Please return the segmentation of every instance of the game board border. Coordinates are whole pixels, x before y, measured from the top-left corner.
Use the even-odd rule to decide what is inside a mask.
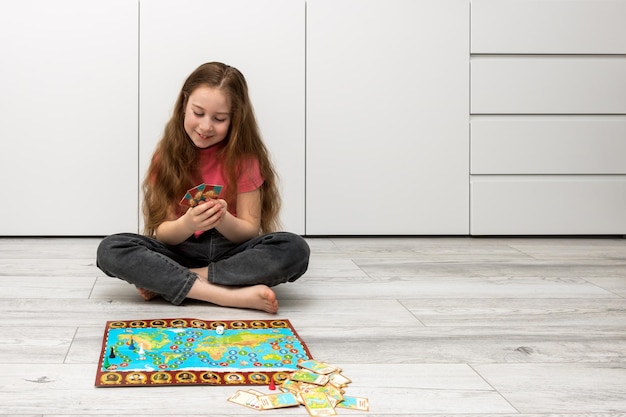
[[[112,371],[102,371],[107,349],[107,342],[108,330],[116,328],[128,328],[132,329],[170,327],[215,329],[219,326],[223,326],[225,330],[233,329],[288,328],[299,341],[309,360],[313,358],[307,346],[288,319],[254,320],[206,320],[194,318],[165,318],[134,320],[111,320],[106,322],[103,335],[95,382],[96,388],[162,386],[211,385],[217,386],[224,385],[269,385],[272,378],[277,386],[285,380],[293,370],[277,371],[217,371],[202,370],[126,371],[116,369]]]

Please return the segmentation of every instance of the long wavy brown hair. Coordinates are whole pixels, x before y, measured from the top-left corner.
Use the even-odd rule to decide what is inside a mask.
[[[190,139],[184,129],[184,115],[189,96],[197,87],[204,86],[220,89],[231,102],[231,121],[229,131],[224,141],[225,145],[217,156],[223,160],[224,174],[228,183],[227,192],[223,197],[228,203],[229,208],[236,208],[238,178],[243,161],[251,156],[258,159],[261,173],[264,181],[260,188],[261,196],[261,222],[260,233],[272,232],[279,228],[278,215],[281,203],[277,183],[278,179],[267,149],[262,140],[249,96],[247,83],[240,71],[233,67],[217,62],[201,64],[186,80],[178,96],[172,116],[165,127],[163,136],[157,145],[143,183],[144,200],[143,207],[145,234],[153,237],[157,227],[163,222],[181,214],[178,203],[187,190],[201,182],[198,163],[199,150]]]

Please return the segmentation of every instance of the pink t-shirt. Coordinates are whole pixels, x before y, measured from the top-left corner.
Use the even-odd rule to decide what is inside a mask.
[[[217,153],[224,147],[221,143],[205,149],[200,150],[199,158],[200,172],[202,178],[202,182],[206,184],[222,185],[221,197],[225,195],[228,189],[228,185],[223,170],[222,161],[217,157]],[[238,193],[243,193],[253,191],[257,189],[263,184],[264,180],[261,175],[258,160],[251,157],[243,161],[243,168],[238,179]],[[229,212],[236,216],[236,207],[230,204],[228,208]]]

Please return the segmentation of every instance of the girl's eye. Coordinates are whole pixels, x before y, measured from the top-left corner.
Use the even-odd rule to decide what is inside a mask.
[[[215,118],[216,121],[219,122],[224,122],[226,119]]]
[[[200,113],[194,111],[193,113],[195,116],[200,117],[204,116],[204,114]]]

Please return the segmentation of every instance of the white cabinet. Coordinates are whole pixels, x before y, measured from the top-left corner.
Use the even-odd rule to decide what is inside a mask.
[[[623,54],[626,50],[626,1],[620,0],[472,0],[472,30],[471,41],[473,54],[505,53],[510,54]]]
[[[469,230],[469,153],[468,134],[469,110],[469,2],[465,0],[394,0],[388,1],[344,0],[308,0],[307,4],[306,223],[306,233],[310,235],[362,235],[467,234]]]
[[[626,116],[580,115],[516,115],[514,116],[485,116],[474,118],[471,124],[471,173],[475,175],[507,174],[511,175],[556,174],[566,175],[575,173],[594,174],[626,174]]]
[[[626,230],[626,176],[621,175],[613,176],[577,175],[573,176],[559,175],[543,176],[539,175],[525,176],[502,176],[491,175],[474,177],[471,184],[472,200],[471,218],[473,234],[486,235],[570,235],[621,234]]]
[[[290,0],[233,0],[228,2],[213,0],[141,0],[140,47],[140,165],[139,170],[142,180],[156,144],[170,115],[178,93],[186,77],[200,64],[211,61],[220,61],[238,68],[246,77],[261,132],[271,153],[281,180],[283,204],[281,219],[286,230],[304,234],[305,168],[304,110],[305,100],[305,2]]]
[[[477,56],[472,58],[471,71],[471,114],[626,114],[626,56],[542,56],[530,57],[522,55],[519,56]]]
[[[472,46],[471,69],[471,235],[544,234],[626,234],[626,76],[626,0],[473,0],[471,15]]]
[[[0,213],[0,235],[101,235],[123,230],[137,230],[137,65],[138,3],[126,0],[88,1],[84,0],[29,0],[20,2],[0,1],[0,49],[3,55],[0,70],[0,185],[3,197]]]

